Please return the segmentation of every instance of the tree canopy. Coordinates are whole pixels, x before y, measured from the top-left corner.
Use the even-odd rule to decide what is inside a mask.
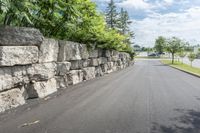
[[[104,15],[103,15],[96,10],[96,4],[88,0],[0,0],[0,25],[9,26],[14,26],[31,27],[38,28],[44,35],[44,36],[53,38],[79,42],[88,44],[88,46],[95,47],[99,47],[105,49],[114,49],[120,51],[133,52],[129,42],[125,41],[130,38],[127,35],[119,33],[117,30],[108,28],[106,22]]]
[[[187,44],[180,39],[176,37],[168,38],[166,38],[161,36],[156,39],[154,48],[155,48],[157,52],[162,53],[163,51],[167,51],[167,52],[171,53],[172,57],[172,65],[174,62],[175,54],[178,53],[182,55],[180,56],[183,56],[182,49],[183,51],[186,45]]]
[[[160,54],[162,54],[164,52],[166,43],[166,38],[165,38],[161,36],[160,36],[156,39],[155,44],[155,46],[154,47],[156,51]]]

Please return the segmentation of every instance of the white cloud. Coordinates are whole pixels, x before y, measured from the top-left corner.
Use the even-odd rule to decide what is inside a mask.
[[[152,8],[152,5],[148,3],[143,0],[124,0],[126,1],[121,1],[123,2],[116,4],[119,5],[121,7],[128,9],[132,9],[130,8],[138,10],[144,9],[148,9]]]
[[[166,2],[167,4],[171,4],[175,1],[173,0],[164,0],[164,2]]]
[[[134,22],[132,26],[134,31],[135,31],[136,37],[135,42],[138,44],[148,46],[153,46],[156,38],[161,35],[164,36],[169,37],[176,36],[191,42],[194,43],[200,42],[200,36],[199,38],[200,32],[200,7],[194,7],[187,10],[182,13],[170,13],[162,15],[157,13],[155,13],[142,20],[133,20]]]

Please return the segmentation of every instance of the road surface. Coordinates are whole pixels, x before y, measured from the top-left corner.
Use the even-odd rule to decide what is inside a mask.
[[[52,98],[44,100],[35,100],[27,105],[19,108],[9,113],[0,115],[0,133],[200,133],[200,79],[167,66],[163,65],[157,60],[143,60],[135,62],[135,65],[121,71],[113,73],[109,75],[71,87],[59,94],[59,93]]]

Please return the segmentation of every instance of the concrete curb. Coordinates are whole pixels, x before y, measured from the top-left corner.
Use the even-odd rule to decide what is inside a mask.
[[[178,70],[183,72],[194,76],[200,78],[200,75],[194,74],[196,73],[189,72],[185,70],[178,68],[165,64],[161,62],[161,63],[170,67]]]

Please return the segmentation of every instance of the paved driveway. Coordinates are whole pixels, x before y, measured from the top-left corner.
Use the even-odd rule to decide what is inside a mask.
[[[4,114],[0,116],[0,133],[200,133],[200,79],[177,70],[161,64],[158,60],[140,60],[135,63],[135,65],[121,71],[107,75],[104,77],[83,83],[69,88],[61,94],[57,94],[57,97],[52,99],[41,101],[35,101],[8,114]]]

